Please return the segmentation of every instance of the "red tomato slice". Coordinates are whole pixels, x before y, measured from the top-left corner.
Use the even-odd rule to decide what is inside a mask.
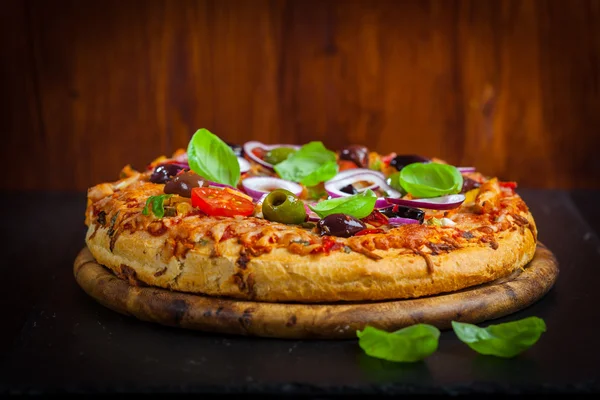
[[[250,200],[232,193],[232,192],[214,188],[199,187],[192,189],[192,206],[197,207],[205,213],[212,216],[235,216],[237,215],[248,216],[252,214],[254,210],[254,204]]]

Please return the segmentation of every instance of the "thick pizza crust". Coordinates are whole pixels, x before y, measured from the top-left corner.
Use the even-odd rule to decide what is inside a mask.
[[[219,243],[219,255],[215,255],[212,246],[198,243],[184,258],[171,257],[168,263],[162,262],[161,253],[166,241],[166,235],[156,237],[145,231],[122,232],[110,251],[110,239],[107,228],[91,223],[86,238],[86,242],[95,259],[119,275],[150,285],[178,291],[261,301],[312,302],[356,301],[412,298],[454,291],[507,276],[517,269],[525,266],[533,257],[536,245],[535,225],[532,216],[528,213],[529,226],[499,232],[495,237],[497,248],[480,244],[466,247],[439,254],[416,254],[396,249],[372,251],[382,259],[375,260],[356,252],[339,251],[328,254],[300,255],[290,252],[285,248],[277,248],[240,264],[240,251],[243,247],[234,239]]]

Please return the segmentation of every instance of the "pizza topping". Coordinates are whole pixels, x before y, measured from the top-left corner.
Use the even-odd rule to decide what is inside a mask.
[[[419,223],[423,223],[425,214],[426,213],[418,208],[399,205],[393,205],[385,208],[380,209],[379,211],[386,216],[391,219],[410,219]],[[394,223],[391,220],[390,223]]]
[[[265,156],[264,161],[272,165],[278,164],[284,161],[291,155],[297,151],[297,149],[292,147],[286,147],[282,146],[280,147],[276,147],[266,152]]]
[[[466,193],[472,190],[481,186],[481,184],[475,180],[469,177],[463,175],[463,184],[460,193]]]
[[[300,196],[304,190],[299,184],[274,177],[262,177],[256,176],[247,178],[242,181],[242,185],[246,193],[251,196],[254,200],[258,200],[264,196],[264,195],[277,189],[284,189],[292,193],[296,196]]]
[[[346,214],[337,213],[326,216],[318,222],[317,226],[321,235],[344,237],[350,237],[363,230],[366,228],[365,223],[358,219]]]
[[[399,180],[400,172],[395,172],[393,173],[387,177],[386,182],[388,186],[397,191],[400,194],[397,196],[390,196],[393,197],[402,197],[406,195],[407,193],[401,185]]]
[[[164,187],[164,192],[167,194],[176,194],[183,197],[191,198],[191,190],[196,187],[201,187],[208,186],[208,182],[202,177],[192,171],[188,171],[177,174],[172,180],[170,180],[166,183]]]
[[[393,217],[388,220],[390,225],[395,226],[409,224],[419,224],[419,221],[414,219],[399,217]]]
[[[274,166],[274,169],[281,178],[287,180],[301,183],[306,186],[313,186],[326,181],[334,177],[338,171],[338,166],[336,162],[336,153],[326,149],[322,142],[313,141],[303,146],[296,152],[292,154],[284,161]]]
[[[463,184],[463,177],[456,167],[446,164],[432,162],[430,163],[414,163],[406,166],[400,171],[399,180],[401,186],[414,197],[423,198],[429,198],[442,196],[460,192]]]
[[[277,161],[281,162],[291,155],[292,151],[290,150],[297,150],[301,147],[296,145],[282,144],[269,145],[256,141],[249,141],[244,144],[243,147],[244,154],[252,161],[272,171],[274,164],[270,161]],[[283,148],[287,150],[279,150],[269,156],[269,160],[266,159],[268,153],[279,148]]]
[[[305,222],[307,216],[304,203],[300,200],[290,191],[283,189],[277,189],[266,196],[262,204],[262,212],[266,220],[288,224],[299,224]]]
[[[199,129],[193,136],[189,143],[187,151],[189,165],[193,171],[211,181],[218,183],[235,187],[239,181],[240,175],[240,166],[236,156],[231,148],[219,138],[206,129]]]
[[[417,155],[397,155],[389,161],[389,165],[394,168],[398,171],[402,170],[405,167],[411,164],[416,163],[428,163],[432,161],[428,158],[423,156]]]
[[[357,167],[362,168],[369,168],[369,153],[368,149],[364,146],[360,145],[351,145],[342,149],[339,153],[339,159],[353,162]]]
[[[179,163],[165,163],[157,166],[152,173],[150,177],[150,181],[154,183],[165,183],[169,181],[182,170],[189,170],[189,166]]]
[[[170,198],[173,194],[161,194],[163,195],[151,196],[147,199],[145,206],[142,211],[142,215],[149,215],[149,210],[152,210],[152,213],[158,218],[163,218],[165,214],[164,201]]]
[[[408,206],[411,207],[425,208],[439,210],[445,210],[459,207],[465,200],[465,196],[461,193],[433,198],[421,199],[391,198],[385,198],[389,203]]]
[[[475,212],[482,214],[490,214],[496,208],[500,198],[501,191],[497,178],[493,178],[481,185],[479,192],[476,197],[474,201],[475,204],[474,207]]]
[[[254,204],[246,198],[236,194],[234,192],[221,189],[204,187],[192,188],[192,206],[196,207],[205,213],[212,216],[234,216],[238,215],[247,216],[251,215],[254,211]]]
[[[377,172],[368,170],[363,170],[361,171],[343,178],[337,176],[326,182],[324,186],[326,191],[333,198],[344,197],[352,195],[342,190],[350,185],[354,189],[358,192],[362,192],[369,189],[374,190],[380,189],[384,191],[388,197],[401,197],[402,194],[389,186],[384,178],[380,176]]]
[[[373,227],[380,227],[388,224],[388,217],[377,209],[375,209],[367,216],[363,218],[361,218],[362,221],[369,225]]]
[[[308,205],[309,208],[322,218],[332,214],[342,213],[359,219],[368,216],[373,211],[377,199],[372,190],[368,189],[366,191],[347,197],[341,197],[322,201],[312,205]]]

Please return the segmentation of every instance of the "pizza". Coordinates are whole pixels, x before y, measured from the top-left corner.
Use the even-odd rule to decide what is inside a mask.
[[[268,302],[312,303],[408,299],[457,291],[505,277],[529,264],[536,250],[537,234],[535,222],[526,204],[516,191],[516,183],[484,175],[473,167],[453,166],[440,159],[396,152],[379,153],[359,144],[333,150],[316,141],[303,144],[266,144],[253,140],[240,145],[229,144],[204,128],[193,135],[186,149],[179,149],[169,156],[160,156],[138,170],[126,165],[114,181],[101,183],[88,189],[85,217],[87,247],[98,262],[132,285],[154,287],[200,295]]]

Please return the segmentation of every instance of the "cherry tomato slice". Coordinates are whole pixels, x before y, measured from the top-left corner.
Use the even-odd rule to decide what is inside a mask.
[[[254,210],[254,204],[250,200],[232,193],[232,192],[214,188],[199,187],[192,189],[191,201],[193,206],[198,208],[205,213],[212,216],[235,216],[237,215],[248,216],[252,214]]]

